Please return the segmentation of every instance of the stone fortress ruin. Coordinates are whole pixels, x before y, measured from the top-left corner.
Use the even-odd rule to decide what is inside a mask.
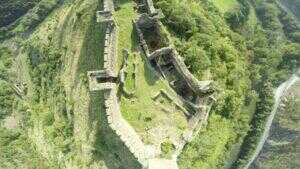
[[[172,45],[168,37],[163,30],[162,24],[159,20],[162,15],[162,13],[154,8],[152,0],[137,0],[137,9],[139,13],[139,18],[133,22],[134,26],[139,38],[140,48],[142,52],[146,56],[148,61],[157,73],[168,82],[171,88],[176,92],[179,99],[173,101],[178,109],[183,111],[189,123],[189,127],[183,135],[181,142],[176,145],[176,150],[170,159],[161,158],[161,152],[152,145],[145,144],[134,129],[122,116],[120,108],[120,102],[117,95],[119,87],[124,86],[124,73],[122,68],[119,73],[116,67],[117,63],[117,28],[113,18],[113,13],[115,9],[113,0],[103,0],[103,10],[97,12],[97,21],[102,23],[105,27],[104,54],[103,58],[104,62],[102,70],[92,71],[87,72],[89,80],[89,87],[91,92],[101,91],[104,95],[104,105],[106,118],[109,127],[119,138],[138,162],[145,168],[150,169],[177,169],[177,158],[185,144],[191,141],[192,137],[201,127],[205,123],[212,104],[215,99],[212,97],[213,91],[211,88],[211,81],[198,81],[188,70],[183,60]],[[152,98],[154,100],[161,96],[173,100],[163,89]],[[128,54],[124,49],[125,62]]]
[[[169,82],[169,84],[176,92],[181,101],[183,102],[185,107],[188,111],[187,118],[192,119],[196,117],[200,114],[206,114],[207,110],[203,110],[211,107],[202,105],[211,105],[215,100],[213,96],[214,91],[212,85],[212,81],[198,81],[190,72],[186,66],[182,57],[179,56],[179,55],[173,46],[169,38],[160,21],[162,15],[159,11],[147,10],[152,12],[142,13],[138,19],[134,22],[135,28],[138,34],[140,45],[144,53],[147,57],[150,63],[161,75],[165,79]],[[139,1],[139,7],[147,6],[146,4],[154,4],[148,2],[152,0],[146,0],[144,1]],[[155,7],[148,7],[148,9],[152,9]]]

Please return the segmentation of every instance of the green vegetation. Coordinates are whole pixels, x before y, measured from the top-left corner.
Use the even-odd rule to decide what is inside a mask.
[[[209,127],[209,129],[198,134],[191,144],[188,144],[180,157],[179,163],[181,167],[188,168],[217,168],[223,165],[230,152],[225,150],[231,147],[236,141],[241,140],[248,130],[248,123],[250,116],[247,111],[243,111],[242,108],[245,103],[245,97],[250,91],[246,84],[249,82],[246,71],[246,51],[242,37],[231,31],[219,14],[212,4],[208,2],[192,1],[187,2],[174,0],[160,0],[155,4],[162,9],[166,17],[164,21],[171,33],[175,42],[177,49],[186,60],[186,64],[190,66],[190,70],[200,79],[204,80],[209,79],[213,79],[216,83],[219,92],[219,96],[217,104],[213,106],[212,114],[208,122],[208,126],[219,126],[217,127]],[[219,128],[226,129],[226,132],[218,130]],[[212,137],[216,139],[202,139]],[[185,15],[181,15],[184,11]],[[218,150],[214,149],[218,146]]]
[[[300,113],[299,114],[300,106],[300,82],[297,82],[297,83],[293,85],[286,96],[287,100],[283,101],[284,106],[282,109],[275,118],[276,122],[277,120],[278,122],[282,128],[289,129],[293,130],[300,131],[300,126],[298,125],[299,121]]]
[[[26,135],[23,130],[8,129],[0,127],[0,168],[14,168],[14,166],[20,166],[26,168],[50,168],[50,167],[47,163],[47,162],[40,158],[37,151],[35,150],[33,146],[31,146],[30,141]]]
[[[39,25],[48,15],[54,9],[58,6],[59,0],[42,0],[37,4],[36,4],[32,10],[31,10],[21,18],[19,19],[14,22],[15,18],[20,17],[20,12],[12,13],[14,15],[10,17],[12,18],[11,24],[3,27],[0,27],[0,40],[11,37],[17,34],[24,33],[31,31]],[[32,5],[23,2],[17,1],[9,1],[7,5],[14,5],[11,7],[14,7],[15,3],[20,5],[19,11],[24,11],[23,13],[25,12],[27,7],[28,8],[32,6]],[[6,16],[7,13],[4,9],[4,13],[0,13],[0,14],[2,18],[6,18],[9,16]],[[34,2],[37,3],[38,1]]]
[[[123,49],[127,49],[132,51],[137,50],[137,46],[138,46],[136,37],[131,37],[136,35],[135,34],[133,28],[132,19],[136,19],[137,15],[134,10],[133,7],[133,1],[129,0],[119,0],[117,4],[117,5],[121,8],[114,13],[114,17],[115,17],[119,32],[118,39],[118,48],[117,46],[118,52],[118,67],[119,69],[123,61]]]
[[[230,27],[234,30],[236,30],[241,27],[244,26],[249,19],[250,15],[250,11],[251,7],[248,1],[246,0],[238,0],[239,4],[239,6],[234,9],[227,12],[225,17],[227,21],[230,25]]]
[[[14,92],[12,88],[7,80],[9,79],[9,69],[11,68],[12,62],[12,56],[11,51],[10,51],[6,48],[0,48],[0,120],[11,114],[13,105],[14,97]]]
[[[0,120],[5,118],[7,116],[11,114],[13,106],[14,96],[14,92],[11,87],[7,84],[8,83],[0,79]]]
[[[294,44],[283,39],[284,34],[283,29],[290,26],[280,18],[280,11],[276,5],[270,2],[264,3],[257,2],[254,7],[253,2],[243,1],[238,1],[240,6],[237,10],[229,11],[226,15],[226,21],[219,12],[215,9],[214,5],[207,1],[198,1],[156,0],[156,6],[162,9],[166,17],[163,21],[172,35],[178,49],[182,56],[186,57],[186,64],[190,66],[190,70],[200,79],[213,79],[217,84],[219,92],[219,96],[217,104],[213,107],[208,126],[220,124],[223,128],[227,128],[233,132],[223,132],[218,135],[222,139],[217,142],[206,142],[209,144],[196,144],[200,141],[197,139],[214,132],[217,128],[201,132],[192,143],[186,146],[180,158],[180,166],[188,168],[218,168],[222,167],[227,159],[235,161],[233,158],[239,157],[246,160],[252,153],[260,135],[262,132],[265,121],[272,107],[272,88],[286,78],[288,73],[294,70],[299,63],[299,53],[295,51],[299,44]],[[218,114],[222,119],[226,119],[227,123],[222,123],[210,120]],[[240,153],[232,153],[235,143],[239,143],[242,145]],[[195,150],[200,148],[207,150],[204,152],[216,152],[212,153],[201,154]],[[245,111],[244,107],[249,107],[250,111],[255,106],[255,112]],[[238,168],[243,166],[243,160],[239,160],[239,165],[233,166]],[[219,152],[215,151],[215,147],[222,145]],[[285,48],[289,48],[290,54],[287,54]],[[187,159],[194,156],[194,160],[188,161]],[[226,24],[233,30],[237,32],[232,32]],[[293,64],[287,63],[289,59]],[[258,15],[258,20],[255,15],[254,12]],[[249,69],[249,73],[244,71]]]
[[[240,158],[233,167],[242,168],[254,151],[257,143],[264,128],[264,124],[272,108],[273,103],[272,98],[272,88],[277,85],[286,78],[288,73],[296,70],[299,65],[299,51],[297,52],[299,45],[283,39],[285,33],[289,38],[288,33],[283,31],[286,27],[290,27],[292,22],[283,22],[280,16],[280,10],[275,3],[270,2],[266,3],[258,3],[256,9],[258,17],[262,24],[262,29],[255,29],[256,36],[252,36],[250,39],[253,44],[250,49],[254,52],[252,63],[250,68],[253,87],[259,95],[259,100],[257,104],[255,114],[251,122],[252,128],[248,133],[244,141],[239,156]],[[286,51],[287,47],[289,52]]]
[[[24,83],[28,86],[28,95],[22,97],[16,105],[12,106],[14,114],[21,116],[20,125],[15,130],[19,130],[16,136],[6,135],[11,132],[8,128],[1,129],[1,135],[4,139],[12,137],[11,141],[5,141],[1,143],[0,158],[1,164],[4,164],[0,168],[82,168],[89,166],[94,168],[104,166],[103,158],[94,160],[92,148],[98,135],[95,124],[98,119],[90,118],[93,114],[86,113],[91,109],[89,104],[90,100],[86,80],[86,70],[92,70],[99,69],[102,63],[101,44],[101,26],[95,23],[95,12],[99,6],[97,0],[65,2],[58,4],[59,1],[45,0],[40,2],[31,10],[18,20],[11,27],[2,29],[8,36],[1,36],[6,38],[13,37],[10,39],[6,39],[6,43],[14,53],[14,66],[16,67],[15,76],[10,76],[8,80],[13,83],[17,82]],[[19,31],[21,33],[28,30],[26,38],[14,33]],[[24,58],[25,62],[21,64],[17,61]],[[1,63],[1,77],[2,75],[2,61]],[[98,112],[90,112],[97,114]]]
[[[223,166],[220,164],[216,164],[216,161],[220,161],[225,160],[223,154],[226,150],[226,146],[229,142],[233,142],[232,136],[235,135],[233,127],[230,120],[225,119],[218,115],[214,114],[209,118],[207,127],[201,131],[197,137],[187,146],[180,157],[180,168],[185,169],[195,168],[199,169],[210,168],[220,168]]]
[[[156,128],[160,130],[168,128],[167,135],[176,137],[180,137],[180,135],[187,127],[187,121],[182,111],[176,109],[174,105],[167,99],[162,97],[160,101],[152,99],[160,90],[164,90],[172,96],[175,97],[176,93],[171,89],[166,81],[161,80],[154,70],[149,64],[144,56],[139,52],[137,36],[132,24],[129,20],[135,19],[137,14],[135,12],[133,6],[133,1],[123,0],[125,1],[120,1],[118,5],[121,8],[115,12],[114,16],[116,20],[119,31],[118,40],[118,50],[119,66],[124,58],[122,50],[127,49],[129,52],[127,72],[127,77],[125,83],[125,87],[131,90],[135,90],[134,96],[131,98],[122,95],[121,100],[121,111],[124,117],[135,129],[142,137],[145,142],[150,143],[154,143],[161,141],[157,138],[151,137],[151,133],[146,131]],[[133,77],[134,69],[134,63],[136,66],[136,73]],[[134,85],[135,81],[137,82],[137,86]]]
[[[280,0],[281,3],[288,9],[297,17],[298,17],[299,20],[300,18],[300,9],[299,11],[300,7],[300,1],[298,0]]]
[[[1,47],[0,50],[0,80],[7,80],[9,75],[9,73],[8,73],[10,68],[12,64],[12,55],[11,51],[7,48]]]
[[[70,1],[50,0],[8,0],[0,5],[0,40],[4,42],[0,49],[0,168],[107,168],[111,169],[128,168],[133,169],[141,167],[116,135],[107,126],[103,109],[103,93],[89,93],[86,75],[86,71],[102,69],[103,65],[103,49],[104,25],[96,22],[95,12],[101,8],[99,0],[74,0]],[[192,73],[200,80],[215,80],[219,100],[213,106],[206,128],[202,129],[192,142],[186,146],[179,158],[179,167],[189,169],[222,168],[234,164],[231,168],[241,168],[253,152],[273,103],[272,89],[286,79],[288,75],[300,66],[299,24],[292,14],[281,8],[276,1],[218,0],[154,0],[156,7],[161,8],[165,16],[162,21],[173,43]],[[121,66],[123,59],[122,51],[126,48],[129,52],[128,66],[125,87],[135,91],[133,98],[120,94],[122,114],[141,136],[146,143],[163,143],[161,149],[167,158],[174,149],[174,145],[165,139],[179,138],[187,126],[187,120],[172,99],[161,95],[156,99],[152,98],[162,90],[175,98],[176,94],[164,80],[159,79],[143,55],[139,53],[136,35],[131,20],[137,17],[134,1],[129,0],[117,0],[118,7],[113,16],[118,27],[118,70]],[[7,117],[13,117],[19,115],[20,119],[16,128],[11,129],[2,125]],[[16,96],[13,86],[17,84],[26,84],[28,91],[24,96]],[[289,123],[282,115],[278,123],[285,128],[294,128],[297,124]],[[150,137],[154,134],[161,133],[151,129],[167,130],[168,138]],[[294,0],[287,3],[297,7],[299,0]],[[288,112],[287,118],[298,118]],[[287,156],[281,156],[271,161],[283,159]],[[274,148],[278,151],[286,151],[287,149]],[[297,109],[289,105],[291,112]],[[135,87],[135,79],[139,83]],[[294,13],[298,12],[291,8]]]
[[[9,0],[1,2],[0,11],[0,27],[6,26],[12,23],[27,12],[29,10],[35,6],[40,0]]]
[[[171,158],[171,156],[175,149],[175,146],[168,140],[162,143],[161,144],[161,150],[163,154],[161,155],[165,158]]]
[[[297,162],[298,157],[297,150],[294,148],[299,146],[299,141],[300,127],[299,129],[300,107],[300,86],[299,82],[289,89],[288,94],[283,98],[286,98],[281,105],[284,104],[285,106],[280,108],[280,109],[275,116],[270,132],[270,135],[267,141],[269,145],[264,147],[259,157],[254,163],[255,168],[264,169],[277,168],[275,169],[286,168],[298,168],[299,166]]]
[[[231,10],[236,8],[236,6],[237,8],[239,4],[238,4],[237,0],[212,0],[212,1],[219,10],[224,13]]]

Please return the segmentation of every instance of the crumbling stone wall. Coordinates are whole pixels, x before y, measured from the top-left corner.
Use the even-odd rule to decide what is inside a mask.
[[[185,107],[190,107],[186,110],[190,110],[194,111],[193,115],[189,116],[189,128],[190,130],[184,133],[182,143],[177,147],[176,151],[173,155],[175,159],[179,155],[183,148],[186,143],[190,142],[194,134],[197,134],[201,128],[206,122],[212,105],[215,101],[213,94],[214,90],[213,90],[211,81],[200,81],[192,75],[186,66],[183,60],[173,46],[168,36],[161,30],[164,30],[161,23],[159,19],[160,17],[158,13],[154,14],[148,11],[145,15],[145,13],[141,14],[139,18],[134,21],[134,25],[139,38],[140,45],[143,51],[147,57],[152,66],[157,68],[157,69],[165,79],[169,81],[170,85],[179,95],[178,97],[184,102]],[[154,36],[158,30],[159,32],[158,40],[165,38],[168,40],[164,44],[168,44],[154,51],[149,50],[149,42],[147,45],[147,39],[145,36],[145,28],[151,28],[150,30],[154,28]],[[153,5],[152,0],[144,0],[146,1]],[[168,77],[167,73],[172,74],[173,77]],[[184,97],[181,93],[185,93],[184,95],[188,94],[188,97]],[[176,84],[180,84],[178,88],[175,88]],[[184,89],[187,91],[180,91],[177,89]],[[180,76],[179,79],[175,77],[174,81],[174,76]],[[151,7],[148,5],[147,9]],[[159,62],[160,59],[163,62]]]
[[[145,166],[147,165],[147,160],[151,158],[154,158],[159,152],[156,151],[154,147],[148,146],[144,144],[141,140],[139,136],[127,121],[122,117],[118,100],[117,95],[117,87],[115,83],[109,90],[105,90],[105,96],[104,94],[105,102],[106,114],[109,126],[111,127],[120,138],[128,148],[132,154],[136,157],[139,162]]]
[[[117,33],[115,24],[112,17],[112,13],[114,10],[113,0],[103,0],[103,10],[98,12],[97,13],[97,20],[104,23],[106,27],[104,46],[104,66],[103,70],[94,71],[88,72],[90,91],[103,91],[104,97],[105,114],[109,128],[116,134],[137,160],[143,167],[151,169],[157,169],[162,167],[170,169],[177,169],[176,157],[180,152],[183,147],[191,138],[193,131],[188,132],[184,134],[184,139],[180,147],[172,160],[169,160],[157,158],[160,154],[160,150],[154,149],[156,148],[143,143],[139,136],[127,121],[122,116],[120,109],[119,101],[117,96],[118,84],[118,78],[116,70],[117,61],[116,50]],[[158,19],[157,15],[158,15],[157,11],[153,6],[152,0],[138,0],[143,2],[148,14],[142,14],[143,20],[134,21],[135,28],[139,36],[140,44],[144,52],[150,61],[163,56],[163,55],[167,55],[171,58],[170,61],[176,70],[181,76],[184,83],[188,84],[188,89],[197,94],[197,97],[193,103],[180,97],[181,101],[187,105],[194,108],[196,112],[194,116],[190,119],[190,124],[192,129],[199,125],[198,121],[202,118],[207,118],[210,106],[204,107],[205,101],[200,99],[199,94],[209,90],[209,82],[199,82],[188,70],[182,59],[170,44],[168,38],[161,34],[161,23]],[[160,42],[158,48],[152,46],[149,48],[149,37],[145,37],[145,31],[147,34],[147,30],[151,37],[151,31],[154,31],[159,38]],[[185,114],[189,114],[189,112],[185,112]],[[164,92],[159,93],[164,95]]]
[[[157,50],[149,55],[149,60],[152,60],[158,57],[164,56],[165,55],[169,55],[171,60],[170,60],[175,67],[175,69],[179,72],[182,77],[187,83],[191,89],[192,90],[197,94],[200,95],[209,92],[210,88],[211,81],[198,81],[190,72],[187,68],[182,58],[183,57],[180,57],[178,53],[174,48],[170,47],[167,47]]]
[[[107,69],[115,74],[117,74],[116,69],[117,62],[116,47],[116,36],[117,38],[116,29],[114,23],[110,23],[107,27],[105,36],[104,49],[104,57],[103,55],[104,61],[104,69]]]
[[[116,54],[117,36],[116,27],[112,16],[112,12],[114,12],[114,7],[113,0],[104,0],[103,3],[103,10],[97,12],[97,20],[98,22],[102,22],[105,27],[104,50],[104,69],[109,71],[113,73],[115,77],[117,75],[116,68],[117,58]]]
[[[138,35],[141,36],[140,40],[146,42],[144,43],[148,46],[147,48],[151,51],[149,52],[153,52],[161,48],[169,46],[169,39],[168,41],[167,37],[163,36],[161,32],[161,24],[157,18],[155,17],[150,17],[148,14],[144,13],[143,14],[142,13],[137,21],[136,19],[136,26],[139,33]]]
[[[137,160],[143,167],[148,168],[150,159],[154,159],[160,154],[160,150],[155,149],[155,147],[149,145],[145,145],[142,141],[139,136],[131,126],[122,116],[120,109],[119,101],[117,96],[118,84],[118,78],[116,70],[117,60],[116,51],[117,37],[116,39],[117,34],[116,29],[114,22],[112,18],[112,12],[114,11],[114,7],[113,0],[103,0],[103,11],[97,12],[97,20],[104,23],[106,27],[104,46],[104,65],[103,70],[91,71],[88,72],[89,83],[90,91],[102,91],[104,94],[104,105],[105,113],[107,121],[109,127],[120,139],[133,155]],[[162,165],[165,161],[170,162],[167,160],[162,160]],[[161,159],[156,159],[159,161]]]
[[[211,94],[213,91],[211,87],[211,81],[198,81],[190,72],[187,68],[183,60],[179,55],[177,51],[172,46],[171,41],[161,32],[162,28],[162,24],[157,17],[153,16],[153,17],[148,14],[143,13],[134,23],[139,39],[141,48],[142,48],[149,60],[152,65],[158,69],[158,70],[165,79],[169,80],[171,86],[176,92],[190,102],[197,100],[194,98],[199,97],[207,94]],[[151,45],[148,40],[145,36],[149,36],[149,34],[157,39],[156,44],[164,44],[159,48],[152,51],[148,49],[154,49],[148,46]],[[166,74],[172,74],[173,78],[168,78]],[[166,73],[164,68],[168,69]],[[146,31],[150,31],[154,31],[152,33]],[[175,78],[175,80],[170,80]],[[194,111],[198,111],[194,109]]]

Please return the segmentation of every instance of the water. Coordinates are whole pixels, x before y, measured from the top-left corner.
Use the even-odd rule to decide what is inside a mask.
[[[256,148],[256,149],[251,158],[245,167],[245,169],[248,169],[253,162],[259,154],[265,142],[269,135],[270,128],[273,121],[275,115],[277,111],[279,104],[281,101],[281,96],[296,82],[300,79],[299,77],[300,71],[299,69],[299,71],[286,81],[281,84],[275,91],[274,96],[275,101],[272,112],[271,113],[269,116],[265,125],[265,129]]]

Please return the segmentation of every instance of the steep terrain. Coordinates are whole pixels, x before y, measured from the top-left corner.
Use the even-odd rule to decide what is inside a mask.
[[[261,152],[258,157],[253,163],[251,168],[298,168],[300,163],[297,163],[297,158],[299,158],[297,148],[299,145],[299,125],[298,127],[300,111],[299,110],[299,86],[299,78],[291,88],[286,90],[281,100],[279,108],[278,108],[274,119],[271,126],[270,135],[264,144],[262,148]],[[272,165],[276,162],[276,166]]]
[[[143,11],[142,0],[114,0],[115,10],[111,15],[117,29],[117,65],[118,72],[125,67],[126,80],[115,92],[123,117],[145,144],[153,145],[160,154],[158,158],[177,160],[180,169],[243,168],[253,153],[264,128],[266,120],[272,109],[273,103],[273,89],[289,77],[287,76],[300,67],[300,30],[299,21],[293,16],[298,16],[298,9],[285,10],[284,6],[297,6],[298,0],[290,2],[282,0],[283,7],[275,0],[261,1],[257,0],[153,0],[154,8],[159,9],[160,37],[153,33],[145,39],[150,41],[149,46],[155,48],[167,42],[182,57],[189,71],[200,81],[212,80],[214,84],[213,104],[207,120],[200,121],[202,126],[190,142],[183,147],[182,152],[180,146],[190,128],[190,110],[174,86],[175,80],[168,77],[153,64],[142,51],[136,28],[132,22],[137,20]],[[106,23],[97,22],[97,11],[103,10],[103,0],[8,0],[0,3],[0,168],[69,168],[138,169],[142,166],[125,141],[109,126],[106,113],[105,92],[100,91],[90,92],[87,71],[103,70],[104,64],[105,33],[107,29]],[[295,126],[279,120],[276,116],[279,125],[288,128]],[[269,161],[256,161],[257,166],[269,166]],[[279,160],[292,155],[281,155]],[[262,152],[268,157],[269,151]],[[190,94],[182,92],[183,96]]]
[[[92,157],[98,153],[93,152],[96,143],[98,127],[98,120],[99,116],[92,108],[92,101],[89,96],[88,90],[86,86],[86,70],[98,68],[102,64],[97,62],[97,58],[101,57],[101,47],[101,26],[95,22],[95,13],[99,5],[98,1],[66,1],[62,3],[58,3],[53,1],[41,1],[40,6],[36,6],[25,15],[18,20],[19,23],[8,33],[17,31],[18,35],[10,39],[5,40],[2,44],[3,48],[13,53],[10,57],[14,62],[10,71],[7,79],[3,79],[11,87],[18,85],[20,92],[19,97],[13,102],[14,106],[12,111],[13,117],[18,116],[18,123],[17,128],[1,128],[1,150],[1,161],[3,161],[1,168],[10,168],[13,166],[35,168],[39,166],[43,168],[80,168],[88,166],[101,166],[101,159]],[[50,6],[54,3],[57,3],[56,8],[48,16],[48,11],[42,8]],[[29,22],[39,23],[34,27],[30,24],[28,29],[22,25]],[[15,151],[7,151],[11,148]],[[7,116],[3,118],[11,118]]]

